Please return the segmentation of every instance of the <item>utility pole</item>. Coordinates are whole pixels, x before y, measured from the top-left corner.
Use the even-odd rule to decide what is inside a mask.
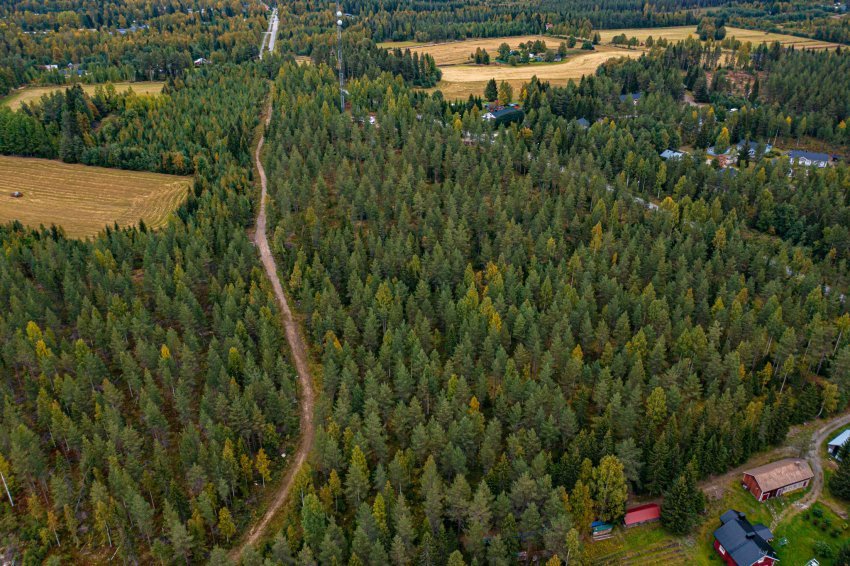
[[[344,92],[344,72],[342,56],[342,49],[341,38],[343,23],[342,18],[343,14],[340,8],[339,2],[337,2],[336,20],[337,30],[337,54],[339,74],[340,104],[341,113],[345,111]]]

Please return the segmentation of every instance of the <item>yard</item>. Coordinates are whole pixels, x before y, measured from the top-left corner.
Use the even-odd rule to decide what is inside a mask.
[[[143,172],[138,172],[68,164],[50,160],[1,156],[0,161],[0,224],[15,220],[32,227],[55,224],[63,227],[68,236],[81,238],[95,235],[106,226],[117,222],[120,226],[132,225],[143,219],[149,227],[154,228],[164,225],[168,217],[185,199],[192,184],[192,178]],[[11,195],[16,191],[23,193],[19,199]]]
[[[821,565],[833,564],[829,557],[818,555],[814,547],[816,542],[821,541],[828,544],[835,553],[843,545],[850,542],[850,531],[846,530],[848,524],[823,505],[817,502],[811,509],[805,512],[798,514],[777,527],[775,534],[777,541],[783,538],[787,540],[787,544],[783,546],[774,543],[781,564],[797,565],[805,564],[810,558],[817,558]]]

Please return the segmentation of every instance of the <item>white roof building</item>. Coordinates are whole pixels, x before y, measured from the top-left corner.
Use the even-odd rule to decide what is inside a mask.
[[[841,460],[840,454],[841,450],[850,439],[850,429],[844,431],[832,439],[828,444],[828,451],[831,456],[837,460]]]

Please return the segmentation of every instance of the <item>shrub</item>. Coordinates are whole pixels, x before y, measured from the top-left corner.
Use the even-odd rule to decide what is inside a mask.
[[[812,511],[812,513],[815,517],[820,518],[823,516],[823,510],[819,508],[814,508]]]
[[[816,541],[813,546],[814,551],[817,556],[823,558],[831,558],[835,556],[835,551],[831,545],[823,541]]]

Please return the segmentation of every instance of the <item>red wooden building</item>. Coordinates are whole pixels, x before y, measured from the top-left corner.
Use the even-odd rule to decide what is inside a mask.
[[[724,560],[728,566],[770,566],[779,561],[775,552],[769,543],[773,538],[771,531],[765,526],[761,524],[752,525],[747,519],[744,513],[733,510],[729,510],[720,517],[721,527],[714,531],[714,549]]]
[[[626,527],[631,527],[642,524],[660,520],[660,507],[656,504],[647,504],[627,510],[623,522]]]
[[[806,488],[814,475],[807,461],[799,458],[787,458],[743,472],[742,484],[761,502],[773,497],[777,497],[794,490]]]

